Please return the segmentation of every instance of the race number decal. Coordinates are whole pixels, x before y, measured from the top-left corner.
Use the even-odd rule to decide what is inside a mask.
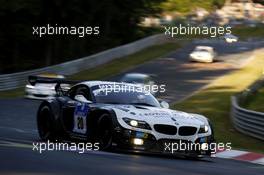
[[[87,131],[87,127],[86,123],[87,115],[89,111],[89,106],[87,104],[83,103],[78,103],[76,106],[74,113],[74,125],[73,132],[75,132],[85,134]]]

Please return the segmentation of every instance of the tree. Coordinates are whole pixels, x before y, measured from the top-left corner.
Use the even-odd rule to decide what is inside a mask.
[[[196,1],[190,0],[168,0],[162,4],[162,8],[164,11],[175,12],[179,12],[185,14],[186,14],[190,12],[196,8],[199,7],[204,8],[207,10],[213,10],[215,6],[216,7],[218,8],[222,7],[225,2],[225,0],[194,0]]]
[[[41,0],[9,0],[7,1],[0,1],[0,18],[2,25],[0,32],[0,47],[4,49],[1,55],[1,68],[0,72],[6,73],[45,66],[84,56],[101,50],[128,42],[137,39],[140,28],[138,24],[142,17],[150,15],[155,15],[159,13],[161,9],[159,4],[166,0],[139,0],[135,1],[127,0]],[[93,36],[82,38],[74,36],[45,36],[41,38],[32,35],[32,26],[44,26],[48,24],[62,26],[100,26],[100,37]]]

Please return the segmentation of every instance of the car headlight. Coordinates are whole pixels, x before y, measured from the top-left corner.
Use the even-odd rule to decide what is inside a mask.
[[[27,84],[26,87],[28,89],[34,89],[34,86]]]
[[[209,130],[209,126],[207,125],[201,125],[198,133],[207,133]]]
[[[128,123],[132,126],[137,127],[138,126],[138,122],[136,120],[132,120]]]
[[[150,130],[151,130],[151,128],[147,122],[143,121],[141,121],[133,119],[127,118],[123,118],[123,121],[130,126],[137,128],[145,129]]]

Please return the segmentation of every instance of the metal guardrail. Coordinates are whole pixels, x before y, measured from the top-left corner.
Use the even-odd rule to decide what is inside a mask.
[[[0,75],[0,91],[8,90],[13,89],[24,86],[26,83],[28,75],[34,75],[39,74],[45,72],[57,73],[58,74],[69,75],[98,66],[106,63],[115,59],[121,58],[139,51],[150,46],[164,43],[169,41],[168,37],[163,34],[154,35],[146,38],[141,39],[137,41],[127,44],[114,48],[105,51],[86,57],[71,61],[43,68],[27,71],[9,74],[4,74]]]
[[[247,100],[249,96],[251,96],[256,93],[259,88],[264,86],[264,79],[261,79],[255,83],[248,89],[239,94],[236,95],[231,97],[231,117],[235,128],[242,133],[254,137],[258,139],[264,140],[264,113],[250,110],[241,107],[240,104],[243,104]]]

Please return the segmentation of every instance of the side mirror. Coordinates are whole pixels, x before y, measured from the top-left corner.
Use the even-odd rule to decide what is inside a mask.
[[[88,100],[82,95],[77,95],[73,98],[76,100],[80,102],[87,103],[92,103],[92,102]]]
[[[165,101],[161,101],[160,104],[162,108],[169,109],[169,104]]]

